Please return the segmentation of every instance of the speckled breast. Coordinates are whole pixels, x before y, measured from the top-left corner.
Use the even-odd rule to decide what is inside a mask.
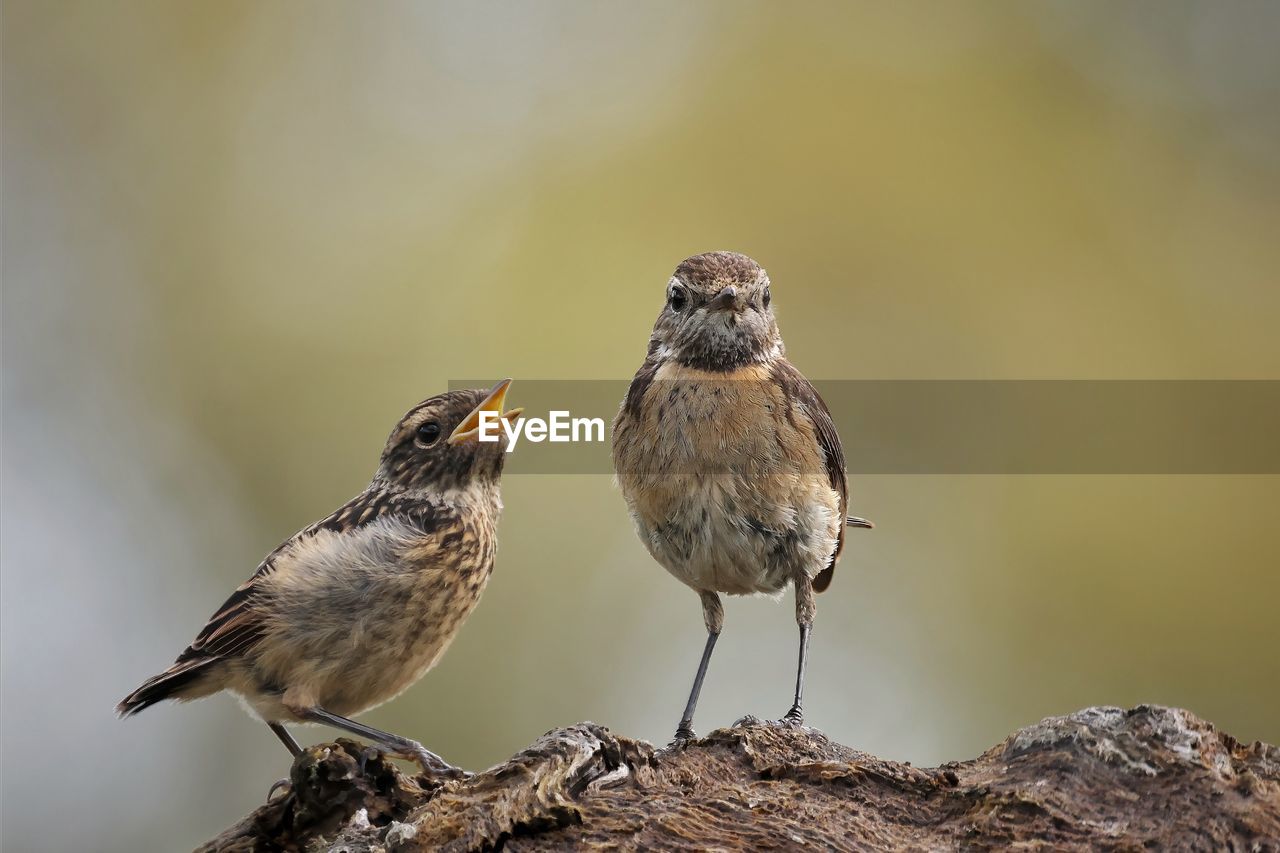
[[[646,389],[638,405],[620,414],[614,430],[614,457],[618,480],[642,540],[656,560],[690,587],[738,594],[779,592],[798,571],[812,578],[827,565],[839,532],[839,498],[829,484],[811,424],[791,411],[780,387],[770,380],[767,367],[755,366],[729,374],[714,374],[673,366],[663,366]]]

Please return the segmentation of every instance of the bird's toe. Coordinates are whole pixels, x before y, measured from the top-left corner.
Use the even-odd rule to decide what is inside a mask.
[[[697,739],[696,733],[690,723],[681,723],[676,731],[671,746],[682,746]]]
[[[374,746],[367,746],[361,751],[358,762],[358,770],[360,775],[364,777],[369,762],[382,756],[382,750]]]
[[[803,711],[799,706],[794,706],[781,718],[780,722],[789,725],[799,727],[804,725],[804,718]]]
[[[421,745],[415,743],[412,747],[412,753],[411,757],[421,768],[427,777],[434,780],[464,780],[469,778],[474,774],[450,764]]]
[[[277,799],[286,799],[293,795],[293,787],[290,778],[283,778],[274,782],[269,789],[266,801],[270,803]],[[276,797],[277,793],[283,791],[280,797]]]

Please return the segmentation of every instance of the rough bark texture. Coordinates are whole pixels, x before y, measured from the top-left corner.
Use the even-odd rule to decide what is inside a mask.
[[[316,851],[534,850],[616,848],[675,849],[980,849],[1015,846],[1031,849],[1105,849],[1280,850],[1280,748],[1259,742],[1246,746],[1186,711],[1141,705],[1135,709],[1091,708],[1024,728],[975,759],[928,769],[880,759],[833,742],[819,731],[750,719],[681,747],[661,751],[588,722],[551,732],[506,762],[464,781],[437,785],[411,779],[379,756],[359,770],[360,745],[345,740],[313,747],[297,759],[292,770],[293,792],[262,807],[204,847],[205,851],[287,850]]]

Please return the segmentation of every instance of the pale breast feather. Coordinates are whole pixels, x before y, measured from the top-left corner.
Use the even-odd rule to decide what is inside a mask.
[[[619,482],[641,536],[655,558],[679,578],[697,588],[712,588],[731,593],[773,592],[800,570],[812,577],[828,569],[843,528],[837,521],[837,504],[843,505],[843,468],[829,415],[814,391],[793,368],[780,382],[773,366],[755,365],[729,373],[709,372],[669,362],[642,367],[620,412],[614,435],[615,465]]]

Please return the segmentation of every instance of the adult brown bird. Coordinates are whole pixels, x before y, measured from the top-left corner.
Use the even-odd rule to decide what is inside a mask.
[[[254,575],[236,590],[168,669],[146,681],[116,707],[121,716],[129,716],[165,699],[192,700],[226,690],[238,695],[252,713],[263,719],[294,756],[302,751],[283,723],[322,723],[362,736],[390,754],[418,762],[427,773],[454,775],[460,772],[419,743],[348,719],[399,695],[438,661],[481,596],[493,568],[501,503],[499,485],[506,441],[478,442],[482,412],[513,419],[520,411],[502,412],[510,379],[489,390],[452,391],[426,400],[409,411],[393,428],[370,486],[340,509],[289,538],[265,558]]]
[[[656,561],[700,595],[708,636],[676,738],[692,738],[694,712],[712,652],[724,622],[720,594],[779,594],[792,583],[801,638],[794,701],[784,720],[803,722],[803,689],[810,635],[815,613],[814,594],[829,586],[847,526],[872,527],[865,519],[847,517],[847,480],[842,447],[829,410],[813,386],[787,359],[775,319],[768,275],[753,259],[733,252],[712,252],[688,258],[676,268],[649,341],[647,357],[634,378],[613,427],[613,458],[618,481],[640,538]]]

